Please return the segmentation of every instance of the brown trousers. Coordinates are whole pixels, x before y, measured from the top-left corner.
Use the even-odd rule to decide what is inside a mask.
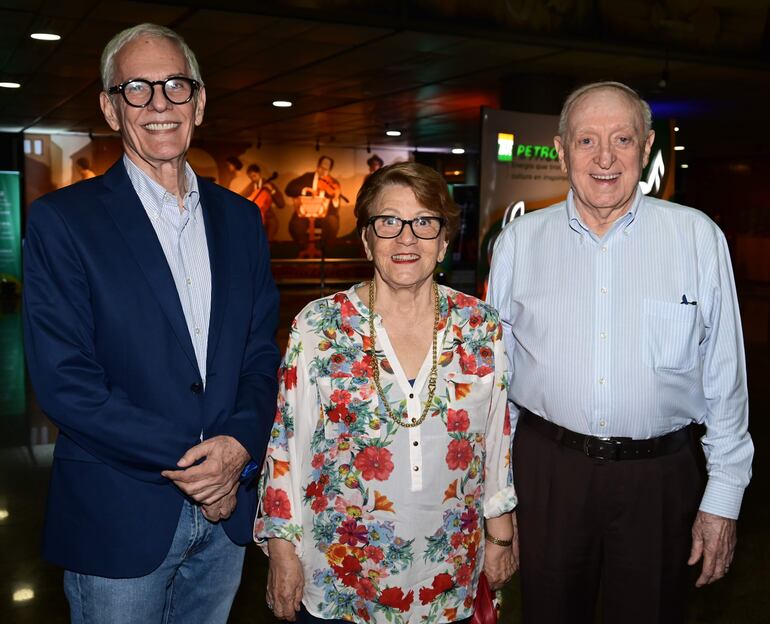
[[[694,443],[673,454],[651,459],[616,461],[594,460],[575,450],[564,448],[520,422],[513,443],[514,480],[519,502],[517,513],[521,559],[520,573],[524,624],[593,624],[598,594],[603,624],[684,623],[690,577],[686,563],[691,545],[691,529],[705,484],[696,459]]]

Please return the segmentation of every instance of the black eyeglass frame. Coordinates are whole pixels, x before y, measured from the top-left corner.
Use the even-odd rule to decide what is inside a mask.
[[[150,81],[145,79],[139,78],[128,80],[120,84],[108,88],[106,92],[110,95],[115,95],[119,93],[127,104],[135,108],[145,108],[151,103],[155,93],[155,86],[160,85],[164,97],[171,103],[175,105],[183,105],[191,101],[201,86],[197,80],[184,76],[172,76],[163,80]],[[150,86],[150,93],[149,98],[145,104],[134,104],[129,101],[125,93],[125,89],[129,84],[137,82],[143,83]],[[171,99],[166,91],[166,86],[169,82],[175,80],[183,80],[189,82],[191,86],[191,91],[189,97],[183,101],[177,102]]]
[[[414,236],[422,240],[434,240],[439,237],[447,220],[443,217],[433,215],[417,217],[409,220],[398,217],[394,215],[376,215],[368,218],[367,225],[372,227],[375,236],[382,239],[392,239],[397,238],[402,234],[404,227],[408,224]],[[429,237],[421,236],[415,232],[413,225],[414,222],[421,219],[426,219],[437,220],[440,224],[435,236]],[[401,227],[396,235],[390,236],[383,236],[378,233],[375,224],[377,220],[386,219],[396,219],[401,222]]]

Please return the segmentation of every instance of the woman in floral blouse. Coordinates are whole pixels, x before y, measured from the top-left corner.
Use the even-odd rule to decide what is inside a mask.
[[[278,618],[308,622],[458,622],[470,618],[479,575],[483,567],[493,588],[502,585],[515,572],[511,512],[516,504],[510,462],[511,434],[506,402],[507,372],[500,322],[495,310],[475,298],[435,284],[432,275],[458,225],[458,212],[439,173],[416,163],[399,163],[381,169],[367,178],[357,197],[356,216],[366,253],[374,266],[374,280],[311,303],[295,318],[279,375],[280,389],[276,416],[261,484],[261,509],[255,525],[255,538],[271,556],[266,600]]]

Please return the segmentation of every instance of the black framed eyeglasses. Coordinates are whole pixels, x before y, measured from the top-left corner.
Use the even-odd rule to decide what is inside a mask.
[[[185,104],[191,100],[196,91],[200,89],[200,85],[196,80],[182,76],[174,76],[164,80],[150,81],[143,79],[133,79],[111,87],[107,90],[107,94],[114,95],[120,93],[127,104],[137,108],[143,108],[150,104],[154,95],[156,85],[162,86],[162,91],[167,100],[173,104],[180,105]]]
[[[414,236],[420,239],[429,240],[434,239],[438,237],[445,223],[445,218],[434,216],[423,216],[408,220],[389,215],[378,215],[369,218],[368,225],[371,225],[376,236],[380,238],[388,239],[397,238],[402,232],[405,225],[409,225]]]

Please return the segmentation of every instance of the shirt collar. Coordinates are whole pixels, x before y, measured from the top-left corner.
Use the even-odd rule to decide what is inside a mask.
[[[625,234],[630,233],[637,219],[638,214],[642,208],[645,195],[642,193],[641,189],[638,185],[635,195],[629,210],[615,221],[609,231],[605,234],[605,238],[612,235],[617,230],[622,229]],[[570,189],[567,196],[566,205],[569,226],[580,235],[584,237],[586,235],[598,240],[595,234],[586,226],[577,210],[573,190]]]
[[[158,213],[165,204],[178,205],[176,196],[168,191],[144,172],[124,154],[123,162],[132,185],[139,196],[146,210]],[[184,167],[187,191],[182,199],[184,208],[189,212],[191,217],[196,218],[200,202],[199,197],[198,180],[190,165],[185,160]],[[145,203],[145,199],[149,199],[149,206]]]

